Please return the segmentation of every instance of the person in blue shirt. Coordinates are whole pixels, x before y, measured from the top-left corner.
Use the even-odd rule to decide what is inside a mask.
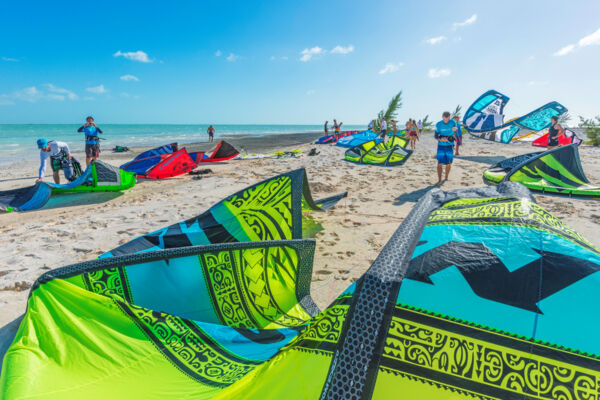
[[[456,144],[455,149],[455,155],[459,157],[459,149],[461,145],[462,147],[462,134],[460,120],[460,116],[456,115],[455,115],[453,119],[456,124],[457,130],[455,134],[456,141],[455,144]]]
[[[442,120],[436,124],[435,137],[438,141],[437,156],[438,166],[437,164],[438,185],[442,184],[442,171],[444,165],[445,167],[445,181],[448,180],[454,153],[453,149],[457,127],[455,121],[450,119],[450,112],[445,111],[442,116]]]
[[[86,118],[86,123],[78,129],[78,132],[83,132],[85,135],[85,142],[86,164],[88,167],[92,159],[95,160],[99,157],[100,151],[99,139],[98,135],[103,133],[101,129],[96,126],[94,119],[91,115]]]

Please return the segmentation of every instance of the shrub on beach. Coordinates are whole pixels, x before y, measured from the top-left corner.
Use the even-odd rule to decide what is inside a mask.
[[[595,118],[591,118],[587,119],[581,116],[579,117],[580,121],[579,126],[585,133],[589,140],[584,143],[596,146],[600,146],[600,116],[596,116]]]

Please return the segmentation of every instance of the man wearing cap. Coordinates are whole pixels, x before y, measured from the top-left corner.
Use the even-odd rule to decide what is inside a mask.
[[[40,161],[39,176],[36,182],[42,181],[45,175],[47,162],[47,159],[50,158],[54,181],[56,184],[60,184],[60,179],[59,172],[62,168],[68,181],[73,179],[73,170],[71,162],[71,156],[69,148],[67,144],[63,142],[53,140],[49,142],[45,139],[38,139],[37,144],[40,151]]]

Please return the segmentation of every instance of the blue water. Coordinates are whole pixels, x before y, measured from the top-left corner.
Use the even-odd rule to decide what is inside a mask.
[[[206,132],[208,125],[137,124],[133,125],[123,124],[102,124],[97,124],[103,131],[101,147],[104,151],[110,151],[115,145],[130,146],[152,146],[175,142],[184,143],[202,142],[208,140]],[[0,164],[9,163],[21,158],[31,158],[40,156],[36,144],[37,138],[45,138],[49,140],[58,140],[66,142],[73,152],[84,152],[84,134],[76,132],[80,125],[59,124],[53,125],[0,125]],[[259,136],[270,134],[286,134],[306,132],[322,132],[322,125],[213,125],[215,129],[215,139],[219,140],[242,135]],[[343,129],[364,129],[363,126],[343,125]]]

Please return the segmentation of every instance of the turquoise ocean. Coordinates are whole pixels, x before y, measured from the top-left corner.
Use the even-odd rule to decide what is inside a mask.
[[[97,124],[103,131],[101,147],[104,152],[109,151],[116,145],[132,147],[139,146],[156,146],[173,142],[186,143],[203,142],[207,140],[207,125],[203,124],[193,125],[157,124]],[[39,158],[36,142],[38,138],[63,141],[67,143],[73,152],[82,152],[84,148],[84,134],[76,132],[80,125],[63,124],[49,125],[28,124],[16,125],[0,125],[0,165],[9,163],[22,159]],[[237,136],[252,136],[257,137],[274,134],[286,134],[323,131],[323,125],[213,125],[215,129],[215,140],[225,139]],[[342,130],[364,130],[365,126],[349,125],[344,125]]]

